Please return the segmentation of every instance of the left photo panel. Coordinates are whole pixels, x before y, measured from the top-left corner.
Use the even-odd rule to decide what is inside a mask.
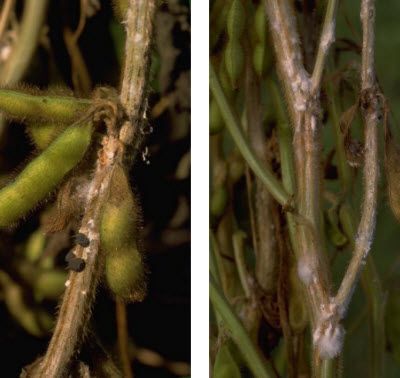
[[[0,344],[2,351],[2,377],[190,377],[190,253],[190,135],[191,131],[190,74],[191,70],[190,53],[191,19],[190,0],[72,0],[2,0],[0,4]]]

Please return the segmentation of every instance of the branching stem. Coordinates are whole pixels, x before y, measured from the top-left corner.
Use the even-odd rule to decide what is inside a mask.
[[[266,0],[266,7],[271,29],[277,61],[278,71],[283,82],[294,131],[294,158],[296,170],[296,184],[298,219],[302,220],[291,230],[295,230],[298,247],[293,249],[297,252],[300,277],[305,285],[311,309],[310,313],[314,326],[320,316],[320,307],[329,305],[329,297],[328,293],[329,281],[327,266],[319,241],[320,229],[320,151],[319,118],[320,106],[317,93],[312,93],[312,82],[304,68],[298,34],[296,29],[294,12],[288,1]],[[334,12],[327,19],[334,23]]]
[[[363,113],[364,129],[364,198],[361,210],[361,219],[358,228],[353,255],[336,297],[336,303],[346,309],[354,291],[359,274],[367,256],[371,246],[375,229],[379,173],[377,129],[379,106],[375,76],[374,61],[374,31],[375,5],[373,0],[363,0],[361,4],[361,18],[363,33],[361,77],[361,85],[362,91],[361,98],[361,104]]]
[[[330,45],[334,42],[337,6],[338,0],[329,0],[327,7],[319,44],[314,68],[311,79],[312,93],[317,94],[320,88],[322,75],[326,62]]]
[[[144,107],[146,100],[146,88],[150,42],[152,34],[152,24],[155,8],[155,0],[130,0],[126,23],[127,38],[125,68],[122,82],[121,101],[130,119],[122,125],[119,137],[109,135],[104,137],[98,153],[100,157],[96,164],[96,168],[89,186],[85,201],[85,210],[79,231],[89,237],[90,243],[88,247],[76,246],[74,250],[75,255],[86,260],[86,266],[83,272],[71,272],[68,279],[56,326],[48,349],[37,370],[31,374],[36,377],[63,377],[68,369],[83,340],[87,324],[90,318],[90,312],[94,301],[96,289],[101,273],[101,261],[99,231],[100,222],[103,206],[108,201],[111,181],[115,169],[122,163],[127,144],[134,142],[135,135],[128,132],[134,127],[139,125],[143,117]]]

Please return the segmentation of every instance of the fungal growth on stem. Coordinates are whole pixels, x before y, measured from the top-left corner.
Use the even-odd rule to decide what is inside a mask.
[[[213,200],[211,210],[212,254],[212,272],[233,309],[221,309],[217,299],[212,300],[218,324],[215,359],[219,363],[219,341],[223,336],[219,320],[230,329],[235,322],[230,318],[231,312],[239,313],[254,344],[271,359],[264,363],[276,370],[270,375],[307,376],[334,376],[341,364],[346,332],[343,322],[360,277],[366,299],[370,356],[369,368],[374,376],[383,376],[385,337],[383,322],[385,301],[378,272],[369,253],[374,239],[378,197],[379,166],[378,151],[378,127],[381,117],[381,107],[385,112],[385,163],[390,204],[395,215],[399,217],[398,190],[398,148],[387,124],[387,104],[377,82],[374,63],[374,41],[375,1],[361,0],[362,45],[359,49],[356,41],[350,49],[361,61],[360,67],[343,54],[342,43],[350,45],[353,37],[336,39],[337,18],[346,13],[345,6],[338,14],[339,0],[330,0],[320,3],[285,0],[239,1],[214,1],[211,9],[210,120]],[[242,183],[230,176],[230,168],[237,154],[244,162]],[[285,351],[285,368],[277,369],[273,355],[277,349]],[[272,329],[281,332],[274,344],[265,346],[259,340],[274,336],[273,330],[264,331],[265,322]],[[358,173],[362,172],[362,199],[358,217],[354,205],[358,199]],[[352,253],[346,268],[337,269],[338,257],[348,250]],[[257,363],[245,358],[255,376],[264,376]],[[244,295],[249,303],[249,298],[257,297],[257,305],[237,303],[237,298]],[[241,239],[239,260],[234,235],[248,235]],[[248,356],[240,341],[233,340],[243,356]],[[309,338],[312,345],[312,360],[307,360]],[[265,52],[272,45],[275,60]],[[256,284],[252,286],[243,278],[248,275]],[[226,195],[216,198],[222,187]],[[354,72],[361,73],[360,80],[354,78]],[[310,327],[311,339],[307,335],[307,323]],[[336,49],[330,57],[332,45]]]

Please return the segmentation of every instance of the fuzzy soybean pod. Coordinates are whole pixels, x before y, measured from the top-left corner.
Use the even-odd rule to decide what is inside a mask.
[[[227,30],[229,38],[233,40],[238,40],[242,35],[244,31],[246,20],[245,9],[243,5],[242,0],[233,0],[229,9],[227,17]]]
[[[233,0],[227,15],[227,26],[228,42],[225,49],[224,55],[226,70],[227,71],[232,89],[237,88],[237,83],[244,67],[244,54],[241,42],[241,38],[245,28],[246,20],[245,9],[241,0]]]
[[[243,49],[240,40],[229,40],[226,46],[225,53],[224,52],[226,70],[228,74],[230,81],[231,89],[236,89],[238,85],[238,81],[243,71],[244,67],[244,63],[245,59]]]
[[[120,165],[115,168],[110,187],[110,195],[103,211],[100,230],[100,238],[102,251],[105,255],[105,277],[109,288],[113,294],[123,300],[130,302],[134,302],[143,300],[146,292],[146,273],[142,254],[139,250],[137,238],[137,233],[139,218],[138,214],[139,210],[134,196],[129,184],[127,176],[124,170]]]
[[[52,122],[48,123],[32,123],[27,125],[27,131],[33,143],[37,149],[41,151],[48,147],[54,140],[60,134],[69,126],[66,124],[56,124]]]
[[[81,160],[90,144],[92,132],[92,125],[88,123],[72,125],[68,128],[44,151],[27,165],[23,171],[18,175],[14,182],[0,190],[0,227],[4,227],[9,226],[22,217],[33,208],[61,183],[63,179]]]
[[[9,89],[0,89],[0,110],[5,113],[8,117],[15,119],[46,120],[56,122],[71,123],[87,110],[91,104],[90,100],[76,98],[64,96],[47,96],[35,95]]]
[[[265,44],[266,43],[267,31],[267,22],[265,8],[264,2],[261,2],[258,6],[255,12],[254,17],[254,26],[256,35],[258,42]]]
[[[254,69],[260,78],[271,65],[272,61],[272,55],[268,49],[267,40],[267,22],[264,3],[262,1],[257,8],[254,15],[254,28],[256,41],[255,39],[254,43],[255,43],[253,51],[253,61]]]

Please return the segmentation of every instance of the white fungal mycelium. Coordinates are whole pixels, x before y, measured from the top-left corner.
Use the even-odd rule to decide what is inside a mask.
[[[345,332],[343,327],[341,324],[337,324],[333,325],[330,321],[326,327],[320,326],[316,329],[313,335],[313,339],[314,345],[318,350],[321,358],[326,359],[330,359],[334,358],[339,354],[342,349],[344,338]]]
[[[309,261],[305,258],[302,258],[298,260],[297,269],[299,278],[305,285],[309,285],[312,281],[314,274],[312,267]]]

